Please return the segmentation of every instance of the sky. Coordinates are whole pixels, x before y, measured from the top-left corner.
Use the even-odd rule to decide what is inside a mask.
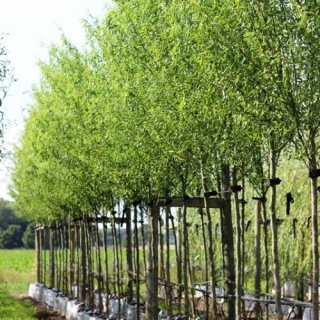
[[[81,20],[87,18],[91,15],[101,19],[110,6],[111,0],[105,0],[2,0],[1,6],[0,33],[5,35],[3,43],[8,51],[7,57],[10,61],[16,81],[12,84],[6,97],[3,101],[1,109],[4,113],[4,122],[6,126],[4,132],[4,145],[0,147],[7,153],[8,157],[0,162],[0,198],[11,200],[8,189],[12,164],[10,157],[14,145],[18,143],[23,131],[24,118],[28,115],[28,106],[32,103],[31,90],[33,84],[37,84],[39,80],[37,61],[46,59],[50,43],[58,43],[62,32],[74,44],[80,47],[85,44],[85,35]]]

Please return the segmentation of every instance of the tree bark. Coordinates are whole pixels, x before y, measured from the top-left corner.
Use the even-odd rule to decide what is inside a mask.
[[[226,279],[227,285],[226,292],[230,297],[228,301],[226,313],[227,313],[227,320],[235,320],[235,308],[234,310],[235,302],[234,296],[235,288],[235,274],[234,251],[233,233],[232,214],[230,194],[230,169],[229,165],[222,165],[221,172],[221,190],[224,201],[223,205],[223,209],[221,213],[222,221],[222,241],[224,264],[224,274]]]
[[[261,285],[261,233],[260,219],[261,215],[261,201],[257,201],[255,210],[254,229],[255,239],[254,243],[255,253],[255,267],[254,280],[255,298],[260,299]],[[258,317],[258,308],[259,304],[257,302],[256,304],[256,317]]]
[[[235,213],[236,235],[236,306],[235,310],[236,314],[236,319],[239,320],[241,319],[241,298],[242,294],[241,285],[242,281],[241,280],[241,262],[242,258],[241,251],[241,231],[240,212],[238,194],[237,192],[234,192],[234,201]],[[234,168],[233,171],[233,185],[235,186],[237,185],[236,168]]]
[[[50,287],[54,287],[55,285],[55,264],[54,245],[54,234],[55,230],[54,229],[54,225],[50,225],[49,230],[49,243],[50,261],[50,267],[49,271],[50,275],[50,282],[49,280]]]
[[[146,277],[147,285],[147,290],[146,313],[146,319],[158,319],[158,244],[159,246],[158,229],[159,207],[153,204],[148,207],[148,226],[149,230],[148,249],[148,258],[147,279]]]
[[[40,235],[41,231],[38,224],[36,224],[35,233],[35,242],[36,260],[36,268],[37,266],[36,273],[36,279],[37,283],[41,283],[42,279],[41,278],[41,237]]]
[[[208,237],[209,243],[208,247],[210,262],[211,273],[210,275],[211,279],[212,297],[212,315],[215,320],[217,317],[217,305],[215,288],[216,284],[215,264],[214,260],[213,239],[212,222],[210,210],[207,204],[207,197],[204,196],[205,209],[208,221]],[[208,191],[207,185],[207,181],[205,176],[202,164],[201,165],[201,170],[202,182],[203,194]],[[207,253],[205,239],[205,231],[204,227],[203,214],[201,218],[202,223],[203,235],[205,250],[205,260],[207,264],[208,257],[207,259]],[[209,318],[209,300],[208,302],[209,295],[206,295],[206,318]],[[208,267],[206,263],[206,282],[208,281]]]
[[[312,225],[312,249],[313,265],[312,288],[312,309],[313,319],[318,319],[319,315],[319,262],[318,227],[318,213],[317,202],[318,204],[317,195],[317,177],[310,174],[311,178],[311,199],[312,219],[311,217]],[[311,157],[309,166],[310,170],[310,173],[317,169],[316,154],[316,148],[314,138],[311,143]]]
[[[271,200],[270,204],[271,222],[272,246],[273,270],[273,277],[275,289],[275,308],[276,316],[278,320],[282,320],[283,314],[282,316],[281,303],[281,293],[280,270],[280,266],[278,254],[278,241],[277,228],[276,205],[276,184],[272,183],[271,186]],[[270,153],[270,179],[276,179],[276,152],[272,146]]]
[[[133,298],[133,268],[132,247],[132,239],[131,218],[131,212],[130,208],[126,208],[125,210],[126,216],[126,253],[127,267],[128,273],[127,294],[127,299],[129,304],[132,302]]]

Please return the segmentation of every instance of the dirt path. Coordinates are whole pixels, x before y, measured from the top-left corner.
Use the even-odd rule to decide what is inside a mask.
[[[26,294],[19,294],[14,296],[20,300],[30,302],[36,309],[35,318],[41,320],[65,320],[65,317],[64,317],[60,315],[56,312],[50,309],[46,308],[46,307],[43,303],[38,301],[31,298]]]

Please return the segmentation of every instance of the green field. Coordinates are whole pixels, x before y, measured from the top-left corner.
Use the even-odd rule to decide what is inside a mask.
[[[35,281],[35,273],[36,269],[35,258],[35,250],[0,250],[0,287],[3,291],[4,289],[11,294],[23,293],[27,293],[28,289],[29,283]]]
[[[0,319],[3,320],[29,320],[34,319],[35,309],[28,302],[19,300],[13,296],[15,295],[28,292],[29,283],[36,281],[35,280],[35,251],[31,250],[0,250]]]

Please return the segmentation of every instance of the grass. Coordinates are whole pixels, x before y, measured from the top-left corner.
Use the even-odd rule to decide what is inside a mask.
[[[35,251],[31,250],[0,250],[0,287],[10,294],[27,293],[29,284],[30,283],[35,281],[36,264],[35,263]]]
[[[3,320],[33,320],[35,319],[34,315],[36,310],[27,301],[22,301],[17,299],[12,296],[2,288],[0,288],[0,305],[1,303],[0,312],[0,319]]]
[[[0,320],[32,320],[36,319],[34,315],[36,311],[32,305],[26,301],[21,301],[13,296],[20,293],[27,293],[28,291],[29,284],[35,280],[35,252],[32,250],[0,250]]]

